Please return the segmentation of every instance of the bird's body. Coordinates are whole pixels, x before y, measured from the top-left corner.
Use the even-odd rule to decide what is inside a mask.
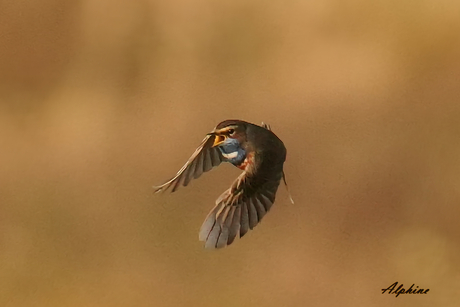
[[[217,199],[216,205],[208,215],[200,230],[199,239],[205,242],[205,248],[220,248],[232,243],[237,235],[241,237],[245,235],[249,229],[253,229],[270,209],[274,201],[277,190],[281,180],[284,176],[283,165],[286,158],[286,150],[282,141],[270,130],[268,126],[263,124],[263,127],[239,120],[226,120],[217,125],[215,129],[207,135],[195,152],[174,178],[162,185],[155,188],[157,192],[167,189],[172,186],[173,193],[180,185],[187,186],[191,179],[200,177],[203,172],[208,171],[222,162],[228,162],[243,170],[242,174],[237,178],[230,188]]]

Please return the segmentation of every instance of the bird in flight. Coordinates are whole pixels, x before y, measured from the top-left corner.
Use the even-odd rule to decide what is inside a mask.
[[[260,126],[240,120],[225,120],[217,125],[213,131],[207,134],[200,145],[186,163],[173,178],[161,185],[154,187],[156,193],[172,188],[171,192],[175,191],[181,186],[187,186],[191,180],[200,177],[203,173],[208,171],[224,162],[229,162],[243,171],[228,189],[216,200],[216,204],[206,218],[200,230],[199,240],[205,242],[205,248],[211,249],[224,247],[231,244],[237,236],[242,237],[257,225],[273,205],[278,187],[282,178],[287,186],[283,170],[283,165],[286,158],[286,149],[282,141],[271,131],[270,126],[264,123]]]

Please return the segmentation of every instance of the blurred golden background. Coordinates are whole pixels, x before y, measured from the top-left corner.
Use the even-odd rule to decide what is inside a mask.
[[[459,306],[460,300],[460,190],[460,2],[444,0],[410,1],[268,1],[150,0],[116,1],[0,1],[0,306],[396,306]],[[221,166],[173,194],[153,195],[152,185],[159,184],[177,172],[203,138],[220,121],[233,118],[270,123],[289,151],[285,169],[295,203],[290,205],[285,188],[280,187],[275,206],[259,226],[225,250],[206,251],[198,240],[198,229],[217,198],[240,172],[229,164]],[[382,295],[380,291],[395,282],[431,289],[427,295]]]

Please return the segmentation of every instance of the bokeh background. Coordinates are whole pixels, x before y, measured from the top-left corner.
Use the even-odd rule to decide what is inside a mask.
[[[0,306],[391,306],[459,306],[460,300],[460,174],[460,1],[443,0],[408,1],[339,1],[186,0],[79,1],[0,1]],[[233,118],[270,123],[289,151],[285,169],[295,205],[290,204],[284,186],[279,191],[276,204],[257,228],[225,250],[206,251],[198,240],[198,229],[216,199],[240,172],[229,164],[221,166],[173,194],[154,195],[151,187],[174,175],[204,137],[220,121]],[[395,282],[431,289],[427,295],[382,295],[380,291]]]

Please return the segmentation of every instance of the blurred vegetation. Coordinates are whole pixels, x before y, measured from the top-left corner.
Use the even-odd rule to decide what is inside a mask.
[[[458,306],[460,299],[460,227],[458,222],[460,193],[460,84],[460,1],[390,1],[184,1],[68,1],[0,1],[0,306],[261,306]],[[238,174],[237,169],[225,164],[172,195],[153,195],[151,187],[176,173],[208,131],[222,120],[231,118],[270,123],[288,148],[287,177],[296,204],[290,206],[285,188],[280,188],[276,205],[257,228],[228,248],[214,252],[204,250],[198,239],[198,229],[214,202]],[[382,295],[380,291],[395,282],[431,289],[427,295]]]

